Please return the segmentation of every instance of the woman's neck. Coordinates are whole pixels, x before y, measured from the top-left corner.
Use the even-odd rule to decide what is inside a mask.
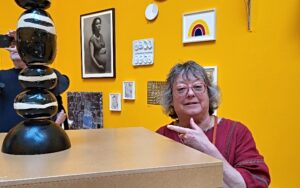
[[[194,122],[203,130],[205,131],[209,129],[213,124],[214,120],[213,116],[210,116],[209,114],[207,115],[206,116],[202,118],[192,117],[194,118]],[[190,117],[186,118],[180,118],[180,120],[178,120],[178,125],[183,126],[181,127],[186,127],[190,128],[191,127],[190,124]]]

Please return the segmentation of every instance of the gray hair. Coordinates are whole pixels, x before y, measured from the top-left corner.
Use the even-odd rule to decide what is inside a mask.
[[[177,119],[178,117],[176,113],[172,104],[173,102],[173,94],[172,90],[173,88],[173,84],[175,81],[178,75],[182,74],[182,78],[189,80],[189,75],[191,74],[195,77],[203,80],[207,87],[208,94],[209,100],[209,113],[211,116],[218,107],[220,102],[220,94],[218,86],[212,84],[210,80],[209,80],[206,72],[204,68],[200,65],[193,61],[187,61],[187,62],[176,64],[170,71],[168,75],[166,80],[166,84],[162,97],[162,102],[161,104],[164,109],[165,113],[169,115],[172,119]]]

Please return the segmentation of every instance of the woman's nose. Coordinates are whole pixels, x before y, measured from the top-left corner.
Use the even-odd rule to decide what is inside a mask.
[[[188,87],[187,90],[187,96],[194,96],[195,94],[193,89],[191,88],[193,87]]]

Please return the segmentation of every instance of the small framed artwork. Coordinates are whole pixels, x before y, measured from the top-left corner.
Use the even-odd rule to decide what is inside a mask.
[[[187,13],[183,15],[183,37],[182,39],[183,43],[199,42],[204,41],[208,41],[215,40],[216,38],[216,10],[214,9],[209,9],[211,10],[199,11],[200,12]]]
[[[217,85],[217,66],[205,66],[204,68],[207,74],[208,78],[212,84]]]
[[[70,129],[86,129],[103,128],[103,113],[102,104],[103,106],[102,99],[102,92],[67,92],[68,120],[70,124]]]
[[[164,81],[148,81],[147,84],[147,104],[156,105],[160,105],[161,103],[163,93],[166,86],[166,82]]]
[[[110,93],[109,96],[109,101],[110,111],[121,111],[121,94],[119,93]]]
[[[124,81],[123,84],[123,99],[132,100],[136,99],[135,98],[135,82],[133,81]]]
[[[81,40],[81,51],[82,73],[82,78],[111,78],[115,77],[115,69],[116,71],[115,62],[115,13],[113,8],[109,9],[100,11],[86,14],[80,16]]]

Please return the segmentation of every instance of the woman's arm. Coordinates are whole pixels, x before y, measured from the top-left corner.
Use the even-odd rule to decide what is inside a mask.
[[[187,145],[191,147],[207,154],[211,156],[221,160],[223,163],[223,179],[224,187],[233,188],[246,188],[246,185],[244,180],[240,173],[228,163],[228,162],[222,155],[219,151],[209,140],[205,134],[199,126],[194,122],[193,118],[192,117],[190,121],[191,129],[170,125],[168,125],[168,128],[179,133],[181,135],[179,135],[185,145]]]
[[[100,65],[96,59],[94,53],[94,45],[92,41],[90,40],[89,44],[89,48],[92,61],[95,63],[98,68],[103,69],[104,69],[103,65]]]

